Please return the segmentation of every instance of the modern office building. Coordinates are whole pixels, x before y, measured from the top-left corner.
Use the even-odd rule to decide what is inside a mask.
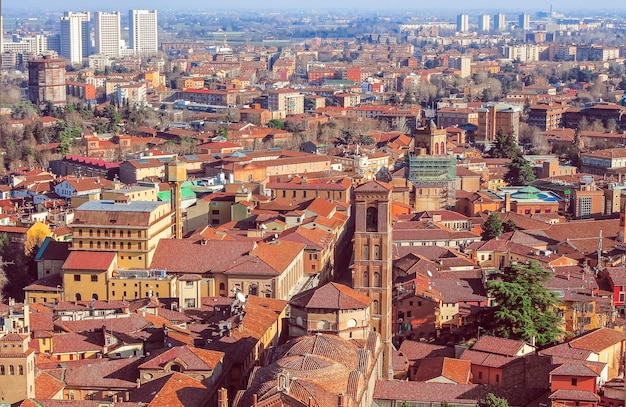
[[[499,13],[494,15],[494,23],[493,21],[494,27],[494,31],[498,32],[505,31],[507,27],[506,26],[505,14],[501,13]]]
[[[77,64],[82,63],[83,58],[89,57],[89,32],[90,12],[75,13],[71,12],[65,12],[61,19],[61,55],[65,58],[72,64]]]
[[[56,58],[50,55],[44,55],[42,59],[36,59],[28,62],[29,77],[28,82],[29,98],[33,103],[38,105],[46,102],[50,102],[55,105],[66,105],[66,91],[65,68],[66,63],[64,59]]]
[[[486,32],[490,30],[490,15],[486,14],[482,14],[479,18],[479,30],[483,32]]]
[[[93,26],[94,24],[95,46],[95,53],[105,55],[111,57],[120,57],[121,39],[121,17],[120,12],[101,12],[99,11],[94,14]]]
[[[531,29],[530,28],[530,15],[526,13],[523,13],[519,15],[518,29],[519,28],[525,30]]]
[[[457,21],[456,26],[457,26],[456,30],[459,32],[465,32],[469,31],[469,16],[466,14],[459,14],[457,17]]]
[[[129,45],[135,55],[144,56],[153,55],[157,53],[158,49],[157,24],[157,10],[129,10]]]

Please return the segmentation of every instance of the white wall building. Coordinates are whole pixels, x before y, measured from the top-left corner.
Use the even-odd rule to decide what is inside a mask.
[[[129,45],[131,49],[133,49],[135,55],[143,56],[156,54],[158,50],[157,23],[157,10],[129,10]]]
[[[94,26],[95,44],[95,54],[102,54],[111,57],[119,57],[122,40],[121,35],[121,17],[120,12],[101,12],[99,11],[94,13],[94,18],[93,22]]]

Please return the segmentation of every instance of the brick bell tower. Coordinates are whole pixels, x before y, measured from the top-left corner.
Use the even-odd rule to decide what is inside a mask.
[[[383,344],[383,360],[381,376],[385,378],[393,378],[392,359],[392,258],[391,185],[377,181],[372,181],[355,188],[355,222],[354,245],[353,288],[372,299],[370,310],[370,328],[380,333]]]

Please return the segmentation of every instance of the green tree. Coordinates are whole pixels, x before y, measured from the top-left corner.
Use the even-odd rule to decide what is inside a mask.
[[[477,403],[477,407],[509,407],[508,401],[504,398],[497,397],[492,393],[488,393],[485,397],[478,400]]]
[[[397,93],[394,92],[390,97],[389,99],[389,103],[393,105],[398,105],[401,101]]]
[[[552,344],[558,340],[563,332],[558,326],[560,319],[557,313],[558,298],[555,293],[547,289],[544,284],[552,278],[551,272],[546,270],[535,260],[531,260],[528,264],[517,264],[504,269],[491,280],[487,282],[487,288],[496,305],[488,311],[491,315],[484,319],[492,325],[487,329],[491,333],[500,337],[529,341],[534,338],[537,344],[541,346]]]
[[[511,134],[506,134],[500,129],[497,133],[494,147],[488,153],[494,158],[513,158],[521,154],[521,151],[514,136]]]
[[[528,185],[533,182],[536,178],[533,169],[528,161],[527,161],[521,156],[515,156],[510,163],[505,166],[509,169],[508,170],[504,177],[504,179],[509,185],[513,185],[517,186],[522,185]]]
[[[482,235],[483,240],[490,240],[499,237],[503,233],[504,229],[502,222],[497,212],[491,212],[488,218],[482,225],[483,230]]]
[[[403,99],[402,100],[402,104],[409,105],[407,104],[412,104],[415,102],[411,92],[409,91],[407,91],[404,95]]]
[[[267,124],[267,126],[271,128],[282,129],[283,127],[283,123],[281,120],[277,119],[271,119]]]
[[[504,231],[505,233],[509,232],[513,232],[518,229],[517,228],[515,223],[511,218],[504,223],[503,224]]]

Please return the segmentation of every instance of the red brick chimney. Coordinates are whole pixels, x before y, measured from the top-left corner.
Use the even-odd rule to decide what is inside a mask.
[[[222,387],[218,391],[218,407],[228,407],[228,394],[227,389]]]

